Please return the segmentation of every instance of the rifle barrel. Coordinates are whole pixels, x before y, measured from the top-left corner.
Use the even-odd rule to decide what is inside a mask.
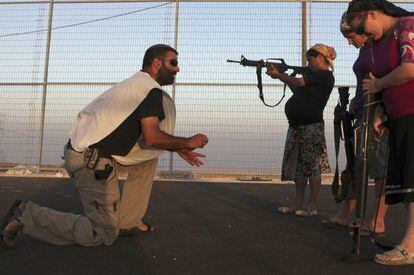
[[[227,62],[234,63],[239,63],[240,65],[241,61],[231,60],[229,60],[228,58]]]

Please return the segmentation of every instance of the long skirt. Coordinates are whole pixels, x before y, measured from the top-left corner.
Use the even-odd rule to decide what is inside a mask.
[[[392,204],[402,202],[414,202],[414,114],[410,114],[390,121],[389,140],[389,156],[387,174],[387,180],[385,190],[387,204]]]
[[[294,181],[296,178],[318,176],[324,173],[330,173],[330,169],[327,152],[324,127],[324,122],[319,122],[301,126],[289,127],[286,140],[282,166],[282,181]]]

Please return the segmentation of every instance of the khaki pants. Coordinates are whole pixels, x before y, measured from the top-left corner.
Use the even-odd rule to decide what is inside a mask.
[[[65,167],[74,178],[76,187],[78,188],[84,212],[82,215],[61,212],[37,205],[31,201],[27,202],[22,216],[23,232],[29,235],[47,242],[59,245],[77,244],[85,246],[111,245],[117,237],[120,229],[129,229],[139,225],[147,209],[158,159],[150,160],[135,166],[122,166],[109,160],[103,159],[104,164],[114,165],[114,169],[106,180],[99,180],[94,177],[94,170],[85,167],[83,154],[72,150],[65,150]],[[118,180],[118,172],[128,172],[128,177],[121,191]],[[102,164],[100,159],[98,166]]]

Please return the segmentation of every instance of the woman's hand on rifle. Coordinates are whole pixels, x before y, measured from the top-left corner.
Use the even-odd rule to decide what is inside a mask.
[[[298,87],[305,86],[305,82],[303,78],[303,77],[298,78],[291,76],[290,76],[285,73],[281,73],[275,66],[271,65],[271,66],[267,68],[267,72],[266,73],[270,76],[275,79],[279,79],[279,80],[288,85],[288,87],[293,91],[291,92],[295,93],[295,87]]]
[[[277,68],[272,65],[271,66],[267,68],[266,74],[267,74],[271,77],[275,79],[279,78],[279,77],[281,74]]]
[[[369,94],[376,93],[380,92],[382,89],[380,86],[379,79],[375,77],[372,73],[369,73],[369,78],[363,80],[363,82],[362,87],[365,92],[365,93]]]
[[[384,135],[385,134],[387,130],[385,126],[384,128],[384,121],[385,123],[384,117],[385,119],[385,113],[384,109],[382,105],[377,105],[374,115],[373,120],[373,126],[376,133],[375,138],[376,141],[379,141],[380,137]]]

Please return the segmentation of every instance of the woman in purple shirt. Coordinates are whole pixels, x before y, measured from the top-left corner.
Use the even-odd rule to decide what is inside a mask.
[[[377,236],[385,234],[385,224],[384,220],[387,209],[385,202],[385,198],[383,182],[385,174],[385,167],[387,148],[388,136],[384,135],[378,140],[374,137],[369,137],[368,152],[368,168],[369,176],[374,179],[375,185],[375,205],[379,207],[373,216],[372,214],[369,222],[362,232],[365,235],[372,233]],[[350,104],[350,112],[354,114],[356,118],[356,126],[361,125],[363,118],[364,110],[364,98],[362,84],[363,80],[372,69],[373,64],[371,44],[368,36],[363,34],[356,34],[346,22],[344,13],[342,17],[340,25],[340,31],[347,40],[349,44],[356,48],[360,49],[358,57],[353,66],[353,70],[357,80],[355,95]],[[352,215],[355,210],[356,202],[354,190],[350,190],[348,197],[344,202],[340,211],[328,219],[321,222],[327,227],[342,226],[348,226],[352,219]],[[357,139],[358,143],[358,154],[361,154],[361,131],[358,131]]]
[[[349,5],[347,12],[347,21],[354,31],[361,34],[365,33],[373,38],[373,58],[374,62],[370,78],[363,81],[363,89],[370,93],[376,93],[381,92],[385,109],[377,106],[376,114],[374,118],[374,127],[378,133],[383,133],[381,128],[383,121],[380,115],[385,112],[389,119],[389,161],[387,173],[386,196],[386,204],[405,203],[408,210],[408,222],[405,235],[401,242],[394,249],[376,255],[374,259],[377,263],[388,265],[395,265],[414,264],[414,133],[414,18],[411,13],[384,0],[354,0]]]

